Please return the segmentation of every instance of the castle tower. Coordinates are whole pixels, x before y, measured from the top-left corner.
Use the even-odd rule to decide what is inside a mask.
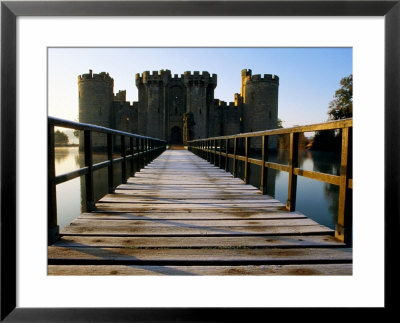
[[[150,71],[146,71],[141,75],[136,73],[135,80],[139,92],[138,121],[138,133],[148,136],[158,138],[165,138],[167,121],[166,118],[166,87],[171,77],[171,71],[167,70],[158,71],[153,71],[150,75]]]
[[[242,86],[243,108],[243,132],[245,133],[277,128],[278,108],[278,98],[279,76],[269,74],[259,75],[252,75],[250,70],[242,70]],[[272,148],[276,147],[276,139],[269,141],[269,147]]]
[[[183,137],[189,138],[193,135],[193,139],[204,138],[208,137],[214,133],[213,129],[212,122],[208,122],[215,116],[210,115],[210,108],[214,99],[214,90],[217,85],[217,75],[215,74],[210,75],[208,72],[203,72],[195,71],[193,74],[188,71],[184,73],[183,79],[186,89],[186,113],[192,113],[194,122],[191,134],[187,134]]]
[[[102,72],[94,75],[91,69],[88,74],[83,74],[78,76],[79,102],[79,122],[92,124],[100,126],[111,127],[112,109],[114,96],[113,89],[114,82],[108,73]],[[92,147],[96,149],[105,147],[106,141],[105,136],[98,133],[92,133]],[[83,149],[83,136],[80,136],[80,144],[79,142],[80,149]]]

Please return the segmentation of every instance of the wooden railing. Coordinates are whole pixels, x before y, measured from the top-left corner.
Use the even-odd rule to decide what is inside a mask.
[[[247,184],[249,181],[249,164],[257,165],[261,167],[260,183],[260,191],[266,195],[267,175],[268,168],[288,172],[288,196],[286,204],[287,210],[294,211],[296,206],[297,176],[301,176],[331,184],[339,186],[339,195],[338,218],[335,230],[335,237],[349,244],[351,239],[352,213],[352,189],[353,185],[352,180],[352,119],[343,119],[343,120],[311,125],[285,128],[233,135],[194,140],[188,142],[188,149],[199,156],[228,171],[228,163],[229,159],[233,159],[232,172],[234,178],[238,176],[237,164],[239,160],[244,162],[244,172],[243,179]],[[298,167],[299,133],[333,130],[341,130],[341,152],[340,175],[335,175],[313,171],[304,170]],[[279,135],[289,135],[289,165],[274,163],[268,161],[268,147],[269,137]],[[251,149],[251,138],[261,137],[261,159],[251,158],[249,157]],[[238,144],[240,138],[244,143],[244,150],[242,146],[241,152],[244,154],[239,156],[239,149]],[[231,142],[233,140],[233,153],[229,150]]]
[[[108,193],[114,193],[114,163],[122,163],[121,172],[121,182],[126,184],[127,176],[127,162],[130,161],[130,176],[134,176],[135,172],[138,171],[162,153],[166,148],[166,141],[149,137],[129,133],[89,124],[74,122],[52,117],[48,117],[48,243],[49,245],[58,239],[59,233],[59,227],[57,221],[57,209],[56,186],[57,185],[81,176],[85,176],[85,184],[86,198],[85,205],[88,212],[92,211],[95,206],[93,180],[93,172],[106,167],[108,168]],[[56,176],[55,165],[55,127],[60,127],[83,131],[83,142],[84,160],[85,166],[79,169],[63,174]],[[93,165],[93,155],[92,136],[93,132],[106,134],[107,140],[105,147],[107,151],[107,160]],[[115,136],[120,137],[120,145],[121,157],[114,159]]]

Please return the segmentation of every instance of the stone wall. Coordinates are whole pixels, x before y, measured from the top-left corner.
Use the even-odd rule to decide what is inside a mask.
[[[169,141],[182,141],[187,134],[183,135],[184,128],[183,117],[185,113],[191,113],[194,123],[191,129],[191,135],[195,139],[277,128],[279,77],[272,75],[252,75],[252,70],[242,70],[241,94],[234,94],[234,102],[227,103],[214,99],[214,91],[217,84],[217,75],[206,72],[185,72],[181,75],[176,74],[172,76],[170,70],[152,71],[146,71],[141,74],[136,74],[135,81],[138,91],[138,102],[130,103],[126,101],[126,90],[113,94],[113,80],[107,73],[93,74],[84,74],[78,78],[79,88],[79,121],[162,139]],[[276,142],[271,142],[269,147],[276,147]],[[101,144],[94,139],[96,145]]]

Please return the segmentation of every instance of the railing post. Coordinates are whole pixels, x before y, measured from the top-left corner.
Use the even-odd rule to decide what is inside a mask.
[[[214,146],[214,164],[216,167],[217,163],[217,157],[216,159],[217,155],[217,146],[216,142],[217,142],[214,138],[213,142]]]
[[[229,161],[228,156],[229,140],[230,139],[226,139],[226,143],[225,156],[225,172],[229,171],[228,170],[228,159]]]
[[[125,137],[123,134],[121,137],[121,157],[123,158],[122,162],[121,173],[121,179],[123,184],[125,184],[127,180],[126,171],[126,152],[125,141]]]
[[[113,161],[114,157],[114,138],[113,134],[109,133],[107,135],[107,153],[108,157],[107,157],[110,162],[110,163],[108,167],[108,193],[114,193],[114,165]]]
[[[86,211],[89,212],[93,211],[95,208],[94,198],[93,181],[93,167],[92,144],[92,134],[90,130],[84,130],[84,154],[85,166],[88,167],[88,172],[85,176],[86,196]]]
[[[148,163],[148,140],[147,137],[144,141],[144,168]]]
[[[237,157],[237,139],[235,136],[234,141],[234,149],[233,156],[234,154],[233,163],[233,177],[236,177],[237,174],[236,173],[237,159],[236,161]]]
[[[145,139],[143,138],[141,138],[140,145],[141,143],[140,148],[140,153],[141,151],[140,160],[140,169],[145,167],[145,162],[144,143]]]
[[[286,205],[286,209],[292,212],[295,210],[296,201],[297,179],[297,175],[294,174],[294,168],[296,168],[298,164],[298,143],[299,133],[295,133],[291,132],[290,135],[290,145],[289,150],[290,148],[289,157],[289,171],[288,178],[289,176],[288,191],[288,197]]]
[[[220,139],[218,140],[219,144],[219,150],[218,163],[218,167],[221,168],[221,161],[222,155],[221,157],[222,147],[222,140]]]
[[[59,237],[59,227],[57,224],[57,208],[56,189],[55,178],[56,174],[55,169],[55,152],[54,129],[54,125],[50,124],[48,126],[48,245],[53,244]]]
[[[135,172],[134,167],[134,158],[133,141],[133,137],[129,137],[129,144],[131,155],[130,163],[131,167],[130,166],[131,170],[130,175],[131,176],[133,177]]]
[[[209,140],[207,140],[205,141],[206,149],[206,156],[207,158],[206,159],[208,163],[210,161],[209,156],[210,155],[209,150]]]
[[[351,175],[352,162],[352,158],[351,154],[352,150],[352,129],[346,128],[342,128],[342,138],[341,161],[340,175],[339,196],[338,217],[338,221],[336,225],[335,232],[335,237],[341,241],[347,243],[351,243],[351,228],[352,224],[351,213],[351,199],[352,201],[351,191],[348,187],[348,179]]]
[[[139,151],[140,143],[140,139],[138,138],[136,138],[136,148],[135,146],[136,150],[135,163],[135,172],[141,171],[140,170],[140,154],[139,156],[140,149]]]
[[[245,137],[245,157],[244,174],[244,181],[247,185],[249,182],[249,169],[248,156],[250,148],[250,139],[249,137]]]
[[[261,174],[260,191],[264,196],[267,192],[267,180],[268,168],[264,166],[266,165],[265,164],[268,160],[268,136],[262,136],[262,159]]]

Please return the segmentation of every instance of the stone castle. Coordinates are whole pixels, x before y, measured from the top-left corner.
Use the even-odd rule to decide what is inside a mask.
[[[241,92],[234,94],[234,102],[227,103],[214,98],[214,91],[217,85],[217,75],[206,72],[185,72],[181,75],[176,74],[172,75],[170,70],[155,71],[151,73],[147,71],[135,76],[136,84],[138,91],[138,101],[131,103],[126,101],[126,90],[114,94],[114,82],[108,73],[102,72],[94,75],[91,69],[88,74],[78,75],[79,101],[79,121],[124,131],[166,140],[171,144],[186,144],[188,140],[250,132],[277,128],[278,108],[278,94],[279,80],[278,76],[269,74],[259,75],[252,75],[252,70],[241,70]],[[105,138],[94,134],[92,141],[94,149],[105,145]],[[270,147],[274,147],[274,142],[270,141]]]

